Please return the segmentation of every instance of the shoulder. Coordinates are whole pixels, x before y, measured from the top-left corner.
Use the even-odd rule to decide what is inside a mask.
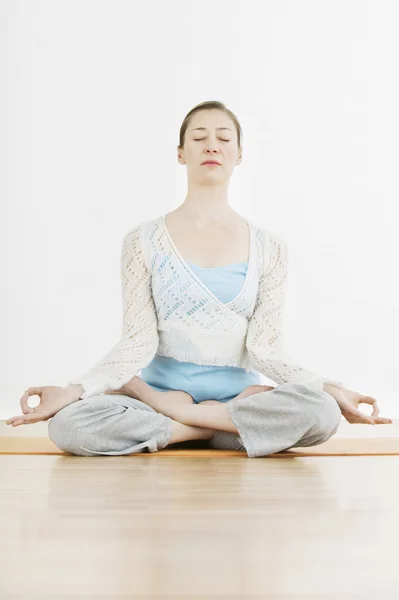
[[[277,269],[284,271],[288,265],[288,250],[287,243],[283,235],[273,230],[257,225],[252,224],[256,232],[256,238],[258,242],[258,246],[262,260],[260,269],[264,276],[269,274]]]
[[[131,260],[137,265],[139,263],[144,266],[146,272],[150,272],[150,266],[151,262],[150,255],[150,245],[158,238],[157,231],[162,224],[163,216],[139,222],[124,233],[122,244],[122,254],[126,261]]]
[[[143,240],[153,231],[157,229],[162,222],[163,216],[158,217],[140,222],[126,231],[123,237],[124,241],[127,241],[135,239],[139,240]]]
[[[256,236],[260,241],[263,248],[266,256],[269,256],[277,252],[287,251],[287,244],[283,235],[272,230],[252,223],[251,224],[256,233]]]

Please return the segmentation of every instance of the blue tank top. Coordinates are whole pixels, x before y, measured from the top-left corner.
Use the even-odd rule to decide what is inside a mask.
[[[261,383],[260,374],[256,371],[246,372],[243,368],[223,366],[206,366],[188,362],[182,362],[172,358],[156,354],[150,364],[144,368],[139,376],[152,387],[160,391],[181,390],[189,393],[196,403],[206,400],[228,401],[237,395],[245,388],[251,385]],[[242,262],[219,267],[200,267],[192,263],[187,263],[190,267],[215,296],[223,302],[229,302],[237,296],[244,283],[248,266],[248,262]]]

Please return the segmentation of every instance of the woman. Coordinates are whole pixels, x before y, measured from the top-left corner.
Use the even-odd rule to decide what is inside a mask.
[[[388,423],[392,420],[378,417],[379,410],[375,400],[344,388],[341,383],[324,378],[302,368],[283,352],[282,317],[287,269],[287,247],[281,237],[244,219],[228,205],[228,188],[234,167],[242,161],[241,128],[235,115],[220,102],[205,102],[191,109],[181,125],[178,162],[187,166],[188,190],[185,200],[175,211],[134,227],[125,235],[122,250],[123,329],[120,341],[93,369],[70,382],[66,387],[50,386],[28,389],[20,400],[23,414],[7,420],[13,426],[49,419],[49,436],[60,449],[77,455],[124,454],[146,451],[154,452],[171,444],[191,439],[209,439],[210,447],[244,449],[250,457],[262,456],[292,447],[317,445],[329,439],[338,429],[342,413],[349,422]],[[374,411],[370,417],[357,410],[359,402],[374,404]],[[279,384],[276,388],[260,385],[260,372]],[[28,397],[35,394],[40,396],[40,405],[34,409],[28,407]]]

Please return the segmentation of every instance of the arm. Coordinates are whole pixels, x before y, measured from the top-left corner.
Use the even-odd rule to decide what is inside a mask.
[[[155,307],[152,296],[150,275],[145,262],[140,233],[139,225],[125,235],[122,246],[121,259],[121,269],[123,312],[123,321],[121,338],[108,354],[99,361],[92,369],[69,382],[68,386],[77,386],[78,394],[83,388],[84,392],[80,397],[85,398],[99,394],[110,389],[118,389],[135,375],[151,361],[157,350],[159,340]]]
[[[263,273],[260,279],[258,294],[254,311],[249,324],[246,343],[250,362],[253,367],[276,383],[281,384],[287,382],[306,382],[315,381],[323,385],[323,389],[331,394],[331,386],[344,387],[341,382],[322,377],[317,374],[302,367],[284,351],[283,322],[283,317],[286,295],[288,266],[287,245],[283,239],[276,234],[268,232],[265,236],[265,255]]]

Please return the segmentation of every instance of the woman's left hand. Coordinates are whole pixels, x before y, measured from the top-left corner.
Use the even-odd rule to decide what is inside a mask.
[[[352,390],[332,386],[326,390],[326,391],[332,395],[336,400],[340,408],[342,414],[349,423],[380,424],[388,424],[392,423],[392,419],[388,418],[379,417],[379,407],[375,398],[361,394]],[[363,403],[373,405],[373,411],[371,415],[367,415],[358,409],[359,405]]]

